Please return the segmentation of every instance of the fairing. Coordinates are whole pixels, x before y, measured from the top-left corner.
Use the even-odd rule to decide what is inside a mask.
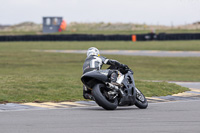
[[[90,87],[90,88],[94,85],[90,83],[93,82],[97,82],[95,81],[104,82],[108,82],[108,71],[106,70],[93,70],[95,71],[91,71],[86,73],[82,75],[81,80],[83,83],[84,84],[89,87]]]

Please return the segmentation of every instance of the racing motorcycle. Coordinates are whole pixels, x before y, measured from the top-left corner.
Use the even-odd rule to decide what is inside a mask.
[[[105,70],[94,70],[86,73],[82,75],[81,80],[84,85],[88,88],[91,89],[91,94],[93,98],[94,101],[100,106],[107,110],[114,110],[119,106],[127,106],[136,105],[138,108],[143,109],[147,108],[148,104],[147,100],[140,90],[136,88],[135,83],[133,76],[133,72],[128,66],[123,70],[116,68],[112,68],[114,71],[118,73],[117,81],[113,83],[110,78],[109,72],[109,68]]]

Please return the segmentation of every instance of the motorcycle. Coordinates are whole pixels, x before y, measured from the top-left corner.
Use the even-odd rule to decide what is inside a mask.
[[[113,83],[110,79],[109,70],[110,72],[109,68],[105,70],[94,70],[86,73],[82,75],[81,80],[82,82],[85,86],[86,87],[91,90],[91,94],[93,98],[94,101],[100,106],[107,110],[114,110],[119,106],[129,106],[134,105],[141,109],[146,109],[148,105],[147,99],[145,97],[142,93],[137,87],[136,89],[135,82],[133,76],[133,72],[128,66],[124,69],[118,68],[111,69],[114,71],[118,73],[117,81]]]

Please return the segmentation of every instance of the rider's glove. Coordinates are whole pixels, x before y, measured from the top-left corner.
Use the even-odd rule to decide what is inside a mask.
[[[120,68],[125,69],[129,66],[126,66],[128,65],[122,64],[121,63]]]
[[[129,68],[127,65],[123,64],[121,64],[120,67],[121,68],[120,71],[123,75],[124,74],[128,72]]]

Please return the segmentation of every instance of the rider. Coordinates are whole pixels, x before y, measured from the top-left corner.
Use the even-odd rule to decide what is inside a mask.
[[[120,72],[124,73],[123,70],[127,68],[128,68],[128,66],[120,63],[118,61],[110,59],[105,58],[107,57],[100,56],[100,53],[98,49],[94,47],[90,47],[87,51],[87,57],[83,65],[83,74],[94,70],[99,70],[101,69],[103,64],[105,64],[110,65],[110,69],[118,67],[116,68],[123,68],[121,69],[122,71]],[[91,90],[89,90],[84,84],[83,89],[83,97],[86,99],[92,99]],[[111,82],[116,82],[117,80],[117,76],[118,76],[117,72],[113,70],[109,70],[108,74],[110,77]]]

